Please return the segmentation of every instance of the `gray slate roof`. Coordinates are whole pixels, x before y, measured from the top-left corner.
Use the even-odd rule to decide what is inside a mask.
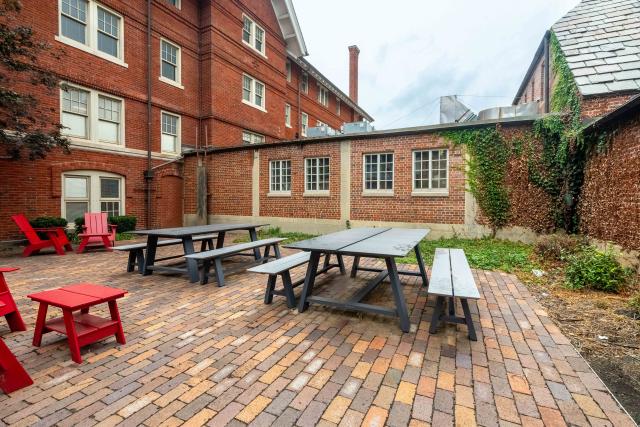
[[[575,78],[580,91],[584,95],[606,94],[611,92],[640,90],[640,0],[583,0],[552,27]]]

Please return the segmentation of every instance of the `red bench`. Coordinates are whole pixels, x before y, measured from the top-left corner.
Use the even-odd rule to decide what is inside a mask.
[[[0,339],[0,389],[7,394],[33,384],[33,381],[13,354],[6,345],[2,339]]]
[[[83,283],[27,295],[31,299],[40,303],[32,345],[40,347],[43,334],[54,331],[66,335],[73,361],[77,363],[82,363],[80,348],[114,334],[118,343],[125,344],[126,342],[116,300],[123,297],[127,292],[121,289],[113,288],[87,283]],[[110,314],[110,320],[89,314],[89,308],[104,303],[108,303]],[[49,305],[62,309],[64,317],[46,320],[47,311]]]
[[[26,331],[26,327],[20,314],[4,277],[4,273],[20,270],[19,268],[7,267],[0,267],[0,316],[4,316],[12,332],[21,331]]]

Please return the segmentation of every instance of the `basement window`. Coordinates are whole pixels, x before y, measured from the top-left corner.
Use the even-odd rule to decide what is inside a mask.
[[[257,144],[261,144],[265,143],[265,136],[263,135],[247,131],[243,131],[242,135],[243,143],[246,144],[252,145]]]
[[[291,160],[275,160],[270,162],[270,193],[285,195],[290,195],[291,187]]]
[[[437,149],[433,150],[413,151],[413,195],[444,195],[448,194],[448,149]]]
[[[242,39],[244,43],[252,48],[262,55],[266,57],[265,50],[265,31],[262,27],[255,23],[252,19],[245,15],[243,15],[243,22]]]
[[[58,0],[59,13],[59,35],[55,37],[58,41],[126,67],[127,63],[123,63],[124,39],[123,17],[115,12],[103,6],[92,0]]]

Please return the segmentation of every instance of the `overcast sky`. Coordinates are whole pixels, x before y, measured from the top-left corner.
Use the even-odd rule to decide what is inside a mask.
[[[400,0],[293,0],[309,53],[308,60],[348,95],[348,45],[357,44],[361,50],[360,59],[359,104],[374,117],[376,129],[384,129],[437,123],[439,119],[439,95],[465,95],[460,99],[476,111],[493,106],[510,105],[545,31],[576,4],[578,0]]]

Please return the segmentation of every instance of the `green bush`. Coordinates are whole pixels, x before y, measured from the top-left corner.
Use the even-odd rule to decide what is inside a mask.
[[[566,278],[566,286],[571,289],[580,289],[587,288],[607,292],[619,292],[624,285],[630,274],[629,270],[622,267],[610,252],[601,252],[592,247],[587,247],[578,253],[568,257],[568,262],[565,270]]]
[[[632,296],[628,303],[629,307],[639,315],[640,315],[640,292],[638,292],[633,296]]]
[[[60,217],[42,216],[29,221],[33,228],[43,228],[62,227],[66,227],[68,223],[66,219]]]
[[[539,238],[534,247],[534,252],[538,255],[544,258],[560,261],[566,260],[569,256],[577,253],[585,245],[577,236],[559,233],[559,234],[546,235]]]
[[[108,223],[116,226],[116,233],[124,233],[134,231],[136,227],[137,219],[134,215],[123,215],[121,216],[108,216]],[[81,233],[84,231],[83,228],[85,222],[83,217],[79,217],[74,220],[75,225],[76,233]]]

